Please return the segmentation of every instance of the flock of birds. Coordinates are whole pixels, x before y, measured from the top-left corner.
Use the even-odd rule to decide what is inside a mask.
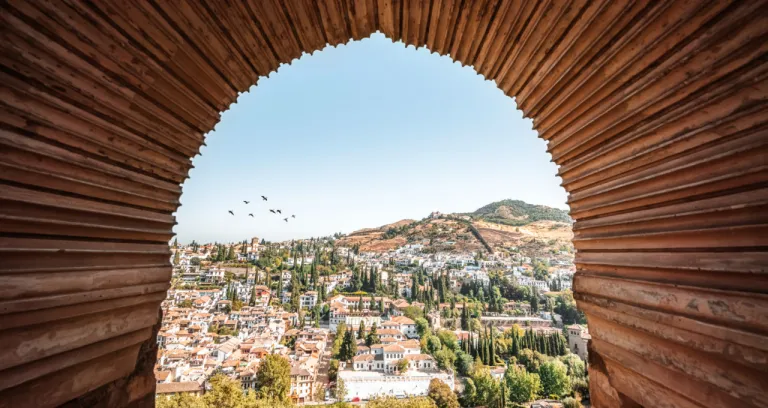
[[[282,216],[282,211],[279,209],[269,209],[269,211],[273,214],[281,214]],[[261,196],[264,202],[269,200],[266,196]],[[228,210],[228,211],[232,216],[236,215],[235,214],[233,210]],[[243,201],[246,205],[250,204],[250,201],[244,200]],[[289,220],[288,216],[285,218],[282,219],[287,223]],[[253,213],[249,213],[248,216],[253,217],[254,217]],[[290,218],[294,218],[295,220],[296,216],[292,214]]]

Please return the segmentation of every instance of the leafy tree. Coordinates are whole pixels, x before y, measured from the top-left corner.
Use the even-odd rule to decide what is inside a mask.
[[[544,395],[550,396],[552,395],[559,397],[570,393],[571,389],[571,384],[567,372],[567,367],[561,362],[559,360],[553,359],[542,364],[539,370]]]
[[[474,360],[472,356],[462,351],[458,351],[456,354],[455,366],[460,375],[467,376],[473,370],[474,364]]]
[[[583,407],[580,401],[571,397],[568,397],[562,400],[563,406],[563,408],[581,408]]]
[[[415,306],[409,306],[404,309],[403,314],[405,316],[415,321],[420,318],[424,318],[424,314],[423,310]]]
[[[439,330],[437,335],[444,347],[446,347],[456,352],[459,348],[458,340],[456,336],[452,331],[446,330]]]
[[[179,393],[169,397],[159,395],[156,397],[155,408],[206,408],[205,404],[201,398],[187,393]]]
[[[577,323],[582,324],[586,324],[586,319],[583,313],[577,309],[575,301],[572,292],[566,291],[556,297],[555,302],[554,310],[556,313],[561,315],[564,325],[568,325]]]
[[[276,401],[287,401],[290,388],[290,363],[282,356],[271,354],[267,354],[258,367],[255,378],[255,388],[261,397],[270,399]]]
[[[366,345],[369,347],[374,344],[379,344],[381,341],[377,333],[377,326],[375,322],[374,322],[369,333],[366,337]]]
[[[425,348],[426,348],[425,352],[429,354],[433,355],[443,347],[438,337],[430,334],[423,338]]]
[[[576,378],[581,379],[585,378],[586,374],[586,367],[584,361],[575,354],[568,354],[557,358],[566,365],[568,374],[572,379]]]
[[[472,379],[476,388],[476,392],[474,401],[475,405],[493,406],[498,400],[500,396],[500,384],[491,376],[489,368],[476,366],[474,371],[472,374]]]
[[[432,399],[437,407],[438,408],[458,408],[460,407],[457,396],[450,388],[450,387],[440,380],[435,378],[430,381],[428,392],[428,397]]]
[[[461,399],[461,406],[466,407],[471,407],[476,405],[475,402],[477,395],[477,390],[471,377],[469,377],[464,379],[464,390]]]
[[[339,367],[339,360],[335,359],[331,359],[329,365],[329,369],[328,374],[330,382],[331,381],[336,381],[338,373]]]
[[[424,337],[429,331],[430,330],[428,321],[426,319],[422,318],[416,318],[415,321],[417,332],[418,333],[420,337]]]
[[[521,366],[513,365],[507,369],[504,379],[506,386],[509,401],[514,403],[521,404],[535,400],[541,389],[541,384],[539,376],[534,373],[529,373]]]
[[[217,374],[209,379],[211,390],[206,393],[203,397],[204,404],[210,407],[235,408],[241,408],[245,402],[245,397],[242,391],[240,382],[232,379],[223,374]]]
[[[442,369],[453,369],[457,357],[451,349],[445,347],[434,353],[434,357],[438,365]]]
[[[184,299],[176,305],[177,307],[182,308],[189,308],[193,307],[193,305],[191,299]]]
[[[423,397],[399,399],[392,397],[386,397],[384,398],[374,398],[366,403],[366,408],[437,408],[434,402],[431,398]]]
[[[339,355],[346,331],[346,325],[342,321],[337,327],[336,332],[333,343],[332,350],[332,355],[334,358],[339,357]]]
[[[396,361],[396,367],[400,373],[404,373],[408,371],[409,365],[408,361],[404,359],[403,359]]]
[[[338,378],[335,384],[334,393],[335,398],[340,402],[344,401],[348,392],[345,382],[342,379]]]
[[[524,365],[527,371],[533,373],[539,373],[540,367],[546,359],[546,357],[540,353],[529,349],[524,349],[519,353],[518,358],[519,362]]]
[[[190,265],[197,266],[199,266],[201,261],[199,257],[192,257],[190,260]]]

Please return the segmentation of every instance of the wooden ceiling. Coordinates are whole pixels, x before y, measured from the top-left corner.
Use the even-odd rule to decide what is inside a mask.
[[[578,252],[574,294],[588,318],[591,336],[590,383],[593,406],[706,407],[756,407],[768,405],[768,155],[766,100],[768,8],[765,1],[693,1],[319,0],[176,1],[109,0],[90,2],[5,0],[2,5],[0,93],[0,406],[54,406],[78,397],[118,407],[152,400],[154,380],[141,358],[154,352],[149,346],[171,273],[168,245],[183,183],[204,139],[236,97],[265,76],[302,55],[381,32],[393,40],[425,47],[469,65],[513,98],[546,142],[568,195]]]

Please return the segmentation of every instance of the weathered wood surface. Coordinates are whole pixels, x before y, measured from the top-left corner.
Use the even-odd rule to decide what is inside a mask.
[[[592,337],[591,387],[595,407],[641,404],[655,407],[768,406],[768,116],[766,106],[768,83],[768,8],[765,1],[673,1],[341,0],[153,1],[109,0],[92,2],[7,0],[2,3],[0,49],[0,275],[0,406],[55,406],[131,373],[141,343],[149,339],[170,275],[168,246],[183,182],[206,134],[235,99],[259,79],[305,53],[363,38],[378,30],[394,40],[425,47],[469,65],[517,101],[547,144],[569,196],[577,253],[576,299],[588,316]],[[145,400],[147,386],[130,390],[128,401]]]

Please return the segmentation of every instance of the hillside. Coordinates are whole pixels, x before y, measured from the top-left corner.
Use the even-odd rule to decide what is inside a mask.
[[[471,213],[461,214],[469,216],[476,220],[514,226],[522,226],[533,222],[542,221],[552,221],[566,223],[573,223],[567,211],[542,205],[537,205],[529,204],[519,200],[506,199],[486,205]]]
[[[412,220],[403,220],[376,228],[367,228],[350,233],[340,239],[338,244],[346,246],[359,246],[361,251],[383,252],[396,249],[407,244],[423,244],[426,252],[449,251],[447,252],[486,251],[489,246],[494,252],[501,251],[505,252],[518,251],[528,256],[542,256],[563,251],[572,252],[572,237],[571,220],[566,211],[539,205],[533,205],[517,200],[503,200],[485,206],[472,213],[440,215],[436,212],[431,216],[418,221]],[[484,245],[473,232],[473,227],[488,246]]]
[[[350,246],[359,245],[361,251],[369,251],[382,252],[395,249],[406,244],[422,244],[437,250],[475,251],[483,248],[482,244],[473,236],[468,224],[464,221],[449,219],[431,219],[427,218],[419,221],[409,220],[403,220],[377,228],[362,229],[349,234],[339,240],[339,245]]]

